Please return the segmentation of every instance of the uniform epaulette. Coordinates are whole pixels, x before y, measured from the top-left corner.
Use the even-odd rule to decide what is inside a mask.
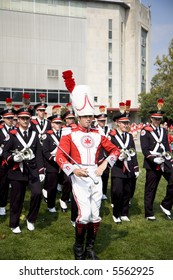
[[[112,130],[110,130],[109,135],[114,136],[116,135],[116,130],[114,129]]]
[[[154,130],[150,125],[147,125],[142,128],[142,129],[150,132]]]
[[[31,119],[31,122],[36,125],[38,124],[38,121],[35,119]]]
[[[10,134],[14,135],[18,133],[16,129],[13,129],[9,131],[10,133]]]
[[[70,124],[69,126],[73,129],[77,128],[77,125],[75,124]]]
[[[53,134],[54,133],[53,130],[47,130],[46,133],[49,134]]]

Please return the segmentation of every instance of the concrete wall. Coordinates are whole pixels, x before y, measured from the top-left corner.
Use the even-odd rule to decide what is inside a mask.
[[[112,35],[113,33],[112,44],[113,48],[112,55],[112,107],[117,108],[120,101],[131,99],[133,108],[138,108],[138,103],[137,99],[141,86],[141,28],[143,27],[148,33],[147,39],[146,84],[147,90],[149,90],[150,19],[148,9],[141,5],[139,0],[132,0],[124,1],[124,3],[129,4],[129,10],[122,2],[114,1],[58,1],[59,5],[53,6],[47,4],[46,1],[40,2],[32,6],[30,1],[20,1],[20,7],[18,2],[2,0],[0,7],[0,66],[1,70],[0,83],[0,88],[23,88],[46,89],[65,89],[64,83],[61,76],[63,71],[67,69],[72,69],[77,84],[89,84],[92,88],[94,96],[98,96],[98,101],[96,105],[107,105],[109,108],[108,95],[108,21],[112,18]],[[58,79],[52,79],[47,77],[47,69],[58,69],[59,73]],[[25,2],[27,12],[22,11]]]

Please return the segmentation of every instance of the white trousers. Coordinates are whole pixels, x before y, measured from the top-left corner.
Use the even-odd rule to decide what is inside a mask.
[[[76,175],[72,175],[71,177],[72,181],[72,189],[74,197],[75,200],[78,208],[78,216],[76,221],[85,224],[92,222],[93,223],[100,222],[101,220],[100,213],[100,209],[102,197],[102,182],[101,177],[96,177],[96,176],[94,172],[96,170],[97,166],[83,166],[83,168],[87,168],[87,169],[92,176],[92,177],[97,178],[98,182],[98,184],[94,184],[93,180],[89,177],[77,177]]]

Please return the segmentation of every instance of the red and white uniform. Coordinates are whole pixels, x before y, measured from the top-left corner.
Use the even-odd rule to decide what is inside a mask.
[[[80,126],[75,127],[77,128],[72,129],[71,134],[66,135],[61,137],[60,143],[60,147],[83,168],[87,168],[88,172],[93,176],[91,177],[96,177],[95,172],[97,168],[98,158],[101,148],[103,148],[110,154],[106,159],[111,167],[113,166],[117,159],[120,153],[118,148],[109,141],[106,137],[102,135],[95,129],[86,129]],[[77,220],[78,222],[86,224],[90,222],[99,222],[101,219],[99,215],[99,209],[101,204],[102,192],[102,182],[101,177],[97,177],[99,184],[94,184],[93,180],[89,177],[78,177],[73,173],[73,169],[80,168],[72,162],[59,148],[56,155],[56,160],[58,164],[61,168],[67,175],[71,175],[73,192],[75,200],[78,206],[78,216]]]

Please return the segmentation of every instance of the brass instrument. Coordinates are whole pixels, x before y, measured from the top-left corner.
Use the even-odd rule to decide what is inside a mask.
[[[173,159],[173,156],[171,152],[170,151],[166,151],[161,153],[160,152],[156,152],[150,151],[151,154],[157,157],[159,157],[163,158],[167,160],[169,160]]]
[[[36,156],[32,153],[34,152],[28,147],[23,148],[20,152],[18,149],[13,150],[12,153],[13,157],[15,155],[21,154],[20,155],[24,161],[26,160],[30,160],[34,158]]]
[[[135,156],[136,152],[134,148],[131,148],[128,150],[131,157]]]
[[[131,149],[121,149],[121,154],[125,155],[124,156],[124,159],[129,160],[131,160],[131,157],[135,156],[136,152],[134,148],[129,148]]]
[[[2,155],[4,146],[3,143],[0,147],[0,157]]]
[[[171,160],[173,157],[172,153],[169,151],[162,153],[162,156],[167,160]]]

